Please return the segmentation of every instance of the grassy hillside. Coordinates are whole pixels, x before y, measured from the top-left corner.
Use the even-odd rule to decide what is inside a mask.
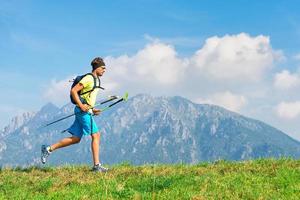
[[[232,162],[222,161],[214,163],[203,163],[196,165],[156,165],[132,166],[124,164],[116,166],[111,166],[111,171],[105,174],[89,172],[90,168],[86,166],[71,166],[44,168],[39,168],[35,167],[23,169],[1,169],[0,174],[0,199],[114,199],[290,199],[299,199],[300,195],[300,160],[284,159],[276,160],[270,159],[266,159],[252,161],[242,162]]]

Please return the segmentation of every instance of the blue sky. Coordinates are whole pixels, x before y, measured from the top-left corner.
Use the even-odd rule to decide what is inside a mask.
[[[300,3],[292,0],[281,1],[277,0],[270,1],[246,0],[219,1],[147,0],[131,1],[127,0],[105,1],[13,1],[0,0],[0,67],[2,77],[0,81],[1,99],[0,127],[4,127],[15,114],[19,114],[25,111],[36,111],[49,101],[53,101],[60,106],[69,101],[63,95],[60,100],[50,98],[62,84],[67,89],[64,84],[69,77],[89,71],[90,60],[97,55],[107,58],[112,67],[123,66],[129,72],[137,71],[147,77],[153,77],[153,81],[160,81],[163,75],[159,74],[154,74],[147,68],[131,68],[127,64],[146,63],[143,55],[151,55],[152,49],[162,50],[169,59],[170,63],[182,63],[186,60],[192,64],[197,51],[205,49],[205,43],[209,49],[207,40],[216,36],[223,44],[233,42],[228,51],[236,46],[235,40],[260,41],[271,51],[271,60],[254,60],[258,68],[252,75],[262,75],[259,81],[242,82],[238,79],[231,84],[222,84],[226,79],[220,79],[219,75],[209,69],[205,69],[201,74],[208,73],[205,77],[206,82],[197,82],[201,77],[193,77],[196,82],[189,82],[182,78],[186,85],[179,89],[174,81],[180,73],[188,74],[195,69],[190,64],[186,64],[185,70],[176,72],[173,77],[166,77],[166,81],[161,82],[164,90],[156,91],[160,88],[159,84],[148,89],[149,83],[140,85],[140,80],[121,79],[116,71],[107,72],[107,85],[125,85],[109,91],[114,92],[120,92],[125,89],[134,94],[141,92],[147,92],[156,95],[181,95],[198,103],[209,102],[226,106],[217,100],[221,98],[237,100],[241,106],[232,110],[262,120],[284,131],[293,137],[300,139],[300,127],[298,123],[300,113],[287,113],[283,111],[286,105],[290,110],[299,110],[300,96],[296,95],[300,88],[298,83],[300,62],[298,58],[300,51]],[[265,87],[264,96],[246,95],[259,90]],[[196,83],[200,85],[198,90],[193,87]],[[204,54],[196,54],[202,58],[206,58]],[[283,85],[279,80],[287,81]],[[266,61],[271,67],[266,68]],[[276,112],[280,117],[273,117]],[[199,69],[204,67],[199,63]],[[236,85],[243,85],[239,89]],[[57,97],[61,91],[57,90]],[[229,35],[228,41],[224,38]],[[124,77],[132,74],[123,74]],[[203,88],[204,83],[209,85]],[[248,36],[243,37],[242,32]],[[124,60],[121,56],[127,56]],[[276,92],[265,92],[268,90]],[[235,80],[233,76],[228,76]]]

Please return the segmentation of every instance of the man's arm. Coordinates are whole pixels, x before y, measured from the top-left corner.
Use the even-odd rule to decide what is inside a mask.
[[[80,83],[76,84],[71,90],[71,93],[72,97],[80,109],[84,112],[88,112],[89,108],[90,109],[89,105],[85,104],[83,104],[80,100],[78,93],[80,91],[84,88],[82,84]]]

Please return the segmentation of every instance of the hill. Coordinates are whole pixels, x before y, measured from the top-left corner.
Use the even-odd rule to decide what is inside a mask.
[[[88,166],[68,166],[41,168],[33,167],[29,168],[3,169],[0,172],[0,199],[101,199],[228,199],[232,200],[237,199],[299,199],[300,193],[300,160],[284,159],[277,160],[271,159],[260,159],[252,161],[234,162],[219,161],[212,163],[201,163],[194,165],[179,164],[175,165],[153,165],[133,166],[126,164],[111,166],[111,171],[105,174],[90,172]]]

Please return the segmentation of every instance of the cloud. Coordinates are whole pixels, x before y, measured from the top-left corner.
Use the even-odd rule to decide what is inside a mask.
[[[162,84],[170,84],[177,83],[178,79],[182,78],[187,63],[177,57],[177,54],[175,50],[172,46],[164,44],[158,42],[146,46],[145,48],[140,51],[133,57],[132,62],[133,65],[136,69],[137,74],[141,76],[154,78],[154,79]]]
[[[297,102],[281,102],[280,105],[279,103],[275,109],[278,116],[281,118],[289,120],[289,119],[293,119],[299,116],[300,114],[300,101],[295,101]]]
[[[297,74],[292,74],[287,70],[283,70],[283,71],[276,74],[275,73],[274,82],[274,86],[279,89],[283,89],[282,90],[293,88],[300,85],[300,76]]]
[[[169,95],[188,93],[196,93],[201,90],[205,90],[206,92],[211,94],[221,90],[235,90],[243,84],[248,87],[249,81],[260,80],[267,70],[271,68],[275,62],[283,59],[283,52],[272,49],[269,37],[263,35],[252,37],[244,33],[233,35],[226,35],[223,37],[214,37],[208,38],[202,48],[196,51],[192,56],[188,57],[179,56],[174,46],[163,42],[159,39],[145,34],[145,38],[150,42],[146,46],[132,55],[121,55],[117,57],[109,56],[105,58],[109,68],[106,75],[120,86],[118,90],[131,90],[135,92],[146,92],[154,94],[159,94],[164,88],[164,94],[171,94]]]
[[[72,83],[70,81],[76,76],[70,76],[65,79],[61,80],[52,79],[50,83],[43,95],[44,98],[53,103],[57,105],[63,105],[67,103],[68,103],[70,91],[70,88]]]
[[[237,112],[238,111],[244,106],[248,103],[247,102],[246,97],[245,97],[241,95],[234,94],[228,91],[225,92],[217,93],[216,93],[206,99],[199,98],[195,101],[198,103],[202,103],[213,104],[218,105],[224,107],[229,110]]]
[[[183,57],[179,56],[175,48],[171,45],[164,43],[160,39],[151,37],[147,35],[145,36],[150,43],[132,55],[122,55],[117,57],[109,56],[105,58],[109,68],[105,76],[117,83],[117,92],[127,89],[133,95],[140,92],[150,93],[156,95],[175,95],[179,94],[192,99],[197,99],[199,92],[208,98],[199,100],[222,106],[233,111],[239,111],[248,104],[247,99],[248,97],[253,99],[253,93],[260,93],[259,98],[267,98],[262,93],[262,88],[270,88],[264,84],[273,85],[264,80],[259,82],[249,84],[249,81],[261,80],[262,76],[278,61],[284,59],[283,52],[272,49],[269,37],[263,35],[252,37],[244,33],[234,35],[226,35],[223,37],[214,37],[208,38],[203,46],[190,57]],[[245,95],[234,94],[228,91],[239,91]],[[248,94],[242,91],[248,89]],[[217,91],[226,91],[221,93]]]
[[[147,82],[153,84],[172,85],[183,79],[186,67],[189,65],[187,60],[178,58],[177,53],[173,46],[162,43],[158,41],[154,41],[147,45],[142,49],[140,50],[134,55],[130,57],[126,55],[123,55],[119,57],[109,57],[105,58],[112,71],[112,78],[119,79],[125,79],[130,82],[137,82],[135,83]]]
[[[241,33],[236,35],[226,35],[222,37],[212,37],[207,39],[203,47],[195,53],[192,59],[195,66],[203,72],[215,79],[230,80],[246,80],[255,81],[260,79],[264,73],[266,71],[272,67],[274,61],[284,59],[282,52],[273,50],[271,46],[269,37],[261,35],[254,37],[252,37],[245,33]]]

